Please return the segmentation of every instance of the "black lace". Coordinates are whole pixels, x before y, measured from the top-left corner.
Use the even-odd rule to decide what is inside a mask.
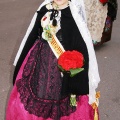
[[[69,95],[67,96],[61,96],[62,77],[61,79],[60,74],[60,73],[58,69],[56,64],[57,64],[56,60],[57,60],[53,53],[52,52],[47,42],[38,40],[35,45],[33,50],[31,52],[29,57],[23,70],[22,78],[16,82],[17,88],[20,95],[21,102],[23,103],[25,110],[26,110],[31,114],[33,114],[39,117],[42,117],[46,119],[49,118],[51,118],[55,120],[59,120],[61,116],[67,116],[73,112],[74,112],[76,108],[70,106],[70,100]]]

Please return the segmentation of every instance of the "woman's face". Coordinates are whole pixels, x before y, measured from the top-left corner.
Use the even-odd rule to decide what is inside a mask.
[[[69,0],[53,0],[58,6],[63,5],[69,2],[67,1]]]

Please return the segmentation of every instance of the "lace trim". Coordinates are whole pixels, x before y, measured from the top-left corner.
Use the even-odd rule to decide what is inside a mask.
[[[68,115],[76,110],[76,107],[71,107],[70,104],[70,97],[68,96],[63,98],[63,97],[58,99],[58,96],[57,98],[56,93],[54,94],[55,98],[56,99],[49,99],[48,93],[50,91],[47,91],[47,93],[43,94],[43,96],[47,96],[47,97],[42,97],[40,98],[37,94],[39,86],[39,81],[36,80],[41,79],[39,77],[39,73],[35,71],[35,75],[34,73],[35,67],[38,71],[39,69],[40,68],[36,68],[36,64],[39,60],[38,57],[41,47],[42,45],[43,47],[43,43],[41,44],[40,45],[38,41],[38,43],[31,52],[29,57],[28,58],[27,62],[23,70],[22,77],[22,79],[19,79],[16,83],[17,89],[20,94],[20,98],[22,103],[23,103],[25,110],[29,112],[31,114],[33,114],[39,117],[42,117],[46,119],[49,118],[51,118],[55,120],[60,120],[58,119],[62,116],[68,116]],[[53,87],[52,89],[54,89],[54,87],[55,86],[50,86]],[[57,92],[59,95],[59,90]],[[60,88],[58,87],[57,87],[58,89]],[[48,98],[46,99],[44,98]],[[46,54],[45,55],[46,57]],[[36,78],[37,76],[37,79]]]
[[[61,100],[46,100],[39,98],[35,97],[32,93],[31,95],[32,92],[30,92],[30,88],[27,88],[26,86],[27,84],[22,81],[24,80],[19,80],[17,84],[18,90],[19,94],[20,92],[20,97],[21,101],[24,105],[25,110],[26,110],[31,114],[33,114],[39,117],[42,117],[46,119],[49,118],[51,118],[55,120],[60,120],[58,119],[62,116],[66,116],[70,115],[70,113],[74,112],[76,108],[75,107],[71,107],[70,104],[70,99],[71,98],[67,97]]]

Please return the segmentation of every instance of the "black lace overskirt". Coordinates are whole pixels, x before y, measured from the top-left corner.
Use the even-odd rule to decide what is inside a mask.
[[[60,120],[58,119],[62,116],[66,116],[75,111],[75,107],[71,107],[70,104],[70,100],[69,96],[61,96],[62,80],[61,74],[57,66],[57,60],[55,56],[51,50],[47,42],[43,40],[37,40],[33,49],[30,54],[23,70],[22,77],[22,78],[17,81],[16,84],[19,94],[20,92],[20,97],[21,101],[24,105],[24,108],[31,114],[33,114],[39,117],[47,118],[51,118],[54,120]]]

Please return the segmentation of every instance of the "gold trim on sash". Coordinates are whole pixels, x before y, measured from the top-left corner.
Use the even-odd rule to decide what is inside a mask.
[[[52,40],[48,41],[49,44],[53,52],[58,59],[60,55],[65,51],[63,47],[55,35],[52,35]]]

